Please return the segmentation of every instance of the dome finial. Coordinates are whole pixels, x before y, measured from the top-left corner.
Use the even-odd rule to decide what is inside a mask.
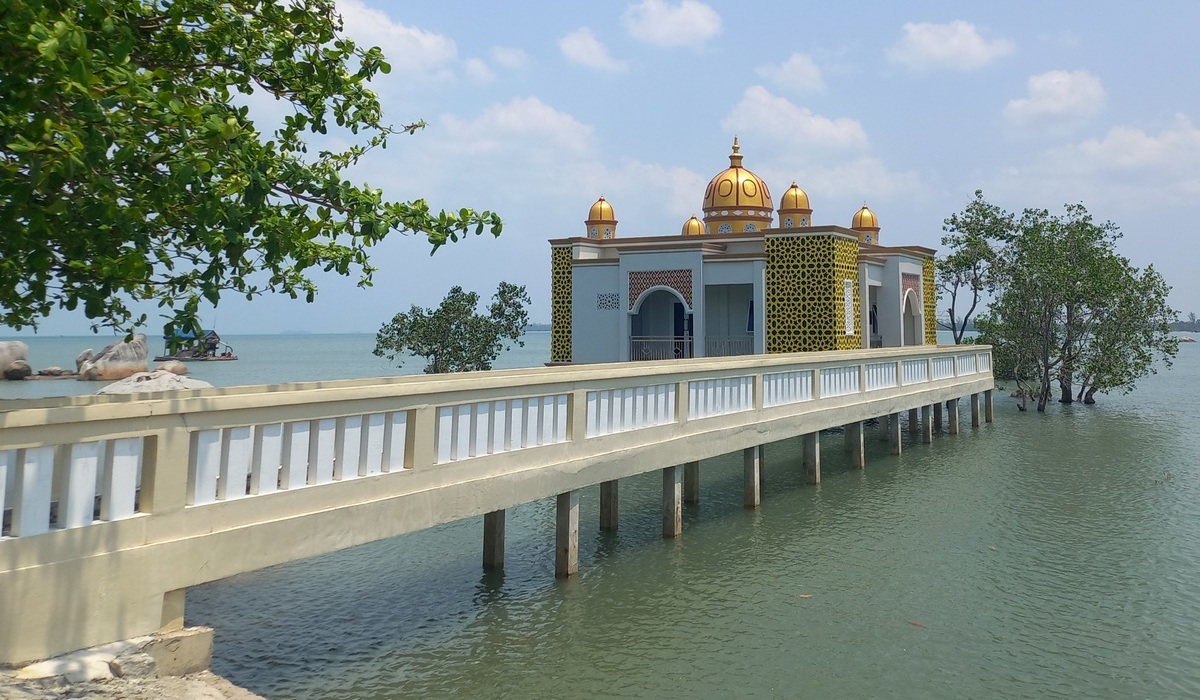
[[[730,161],[731,167],[741,167],[742,157],[740,153],[740,149],[737,135],[735,135],[733,142],[732,151],[729,157]]]

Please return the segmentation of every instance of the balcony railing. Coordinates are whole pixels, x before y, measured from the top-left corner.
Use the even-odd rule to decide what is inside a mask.
[[[754,353],[754,341],[753,336],[747,335],[729,336],[706,337],[705,342],[705,357],[719,357],[749,355]]]
[[[684,336],[635,336],[631,338],[630,353],[630,359],[634,361],[692,358],[693,354],[692,338]]]

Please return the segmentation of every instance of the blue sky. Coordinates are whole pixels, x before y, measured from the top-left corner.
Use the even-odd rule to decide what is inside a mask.
[[[939,246],[943,219],[967,205],[975,188],[1009,210],[1083,202],[1097,219],[1115,221],[1125,234],[1119,248],[1138,266],[1153,264],[1173,287],[1171,302],[1180,312],[1200,311],[1196,221],[1200,216],[1200,97],[1195,29],[1200,26],[1200,2],[827,3],[642,0],[635,2],[399,2],[339,0],[348,33],[362,43],[380,45],[394,70],[374,83],[393,124],[425,119],[429,128],[369,156],[349,177],[381,188],[390,200],[427,199],[435,208],[469,206],[497,211],[506,220],[503,236],[451,244],[431,258],[421,237],[394,235],[372,254],[379,271],[373,288],[358,290],[352,280],[321,276],[316,304],[286,299],[228,300],[204,319],[225,334],[296,331],[370,332],[413,303],[433,307],[454,283],[489,296],[501,279],[528,286],[534,321],[549,321],[549,238],[581,235],[588,208],[603,193],[616,210],[619,237],[674,234],[700,206],[706,181],[727,166],[731,140],[738,134],[745,165],[765,179],[777,198],[794,179],[811,196],[814,223],[847,225],[865,201],[880,217],[882,243]],[[79,315],[57,314],[42,324],[43,334],[83,334],[88,326]]]

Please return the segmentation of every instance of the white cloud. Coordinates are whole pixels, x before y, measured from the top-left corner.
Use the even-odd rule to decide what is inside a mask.
[[[1004,116],[1012,124],[1022,127],[1063,127],[1079,122],[1093,115],[1103,107],[1105,100],[1105,92],[1098,78],[1084,71],[1059,71],[1055,70],[1032,76],[1028,80],[1028,97],[1011,100],[1004,109]]]
[[[464,65],[466,72],[470,77],[478,82],[484,83],[491,82],[495,77],[494,73],[485,61],[477,58],[467,59]]]
[[[824,87],[820,69],[810,56],[800,53],[794,53],[787,60],[780,64],[770,64],[758,67],[757,71],[760,76],[783,88],[799,92],[823,91]]]
[[[887,50],[888,61],[918,72],[940,69],[966,71],[980,68],[1014,51],[1014,44],[1007,39],[985,40],[971,23],[958,20],[945,24],[921,23],[907,23],[903,25],[904,37]]]
[[[528,62],[528,56],[521,48],[497,46],[492,48],[491,55],[493,62],[502,67],[510,69],[516,69],[523,68]]]
[[[586,27],[581,28],[566,35],[559,40],[559,47],[565,57],[574,62],[596,69],[612,72],[619,72],[626,69],[626,63],[611,56],[606,46],[597,39],[591,29]]]
[[[535,136],[534,145],[579,153],[589,148],[593,128],[580,122],[571,115],[553,108],[535,97],[526,97],[491,106],[475,119],[463,120],[451,115],[443,115],[442,122],[449,135],[449,141],[457,152],[478,153],[495,152],[509,146],[520,148],[523,144],[522,139]]]
[[[761,86],[752,86],[746,89],[742,99],[722,122],[722,127],[729,131],[746,134],[759,134],[785,145],[838,150],[865,148],[868,144],[867,135],[858,120],[846,118],[833,119],[815,114],[807,108],[797,106],[785,98],[776,96]]]
[[[406,79],[429,78],[444,78],[451,75],[450,66],[457,56],[457,50],[454,41],[445,36],[395,22],[384,12],[368,7],[360,0],[338,0],[337,7],[344,20],[346,34],[360,44],[368,46],[379,46],[396,73],[404,75]]]
[[[631,36],[643,42],[664,47],[698,45],[720,32],[722,24],[720,16],[709,6],[697,0],[685,0],[673,5],[663,0],[643,0],[638,4],[629,6],[623,17],[624,24]]]

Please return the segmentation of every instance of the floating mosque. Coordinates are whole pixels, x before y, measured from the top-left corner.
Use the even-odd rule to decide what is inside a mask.
[[[728,167],[711,178],[702,198],[703,219],[691,216],[676,235],[619,238],[614,206],[602,196],[589,209],[583,236],[551,239],[552,363],[583,363],[839,350],[936,344],[934,250],[921,246],[883,246],[879,219],[865,204],[850,217],[850,227],[813,224],[810,196],[793,181],[776,206],[767,183],[746,167],[735,136]]]

